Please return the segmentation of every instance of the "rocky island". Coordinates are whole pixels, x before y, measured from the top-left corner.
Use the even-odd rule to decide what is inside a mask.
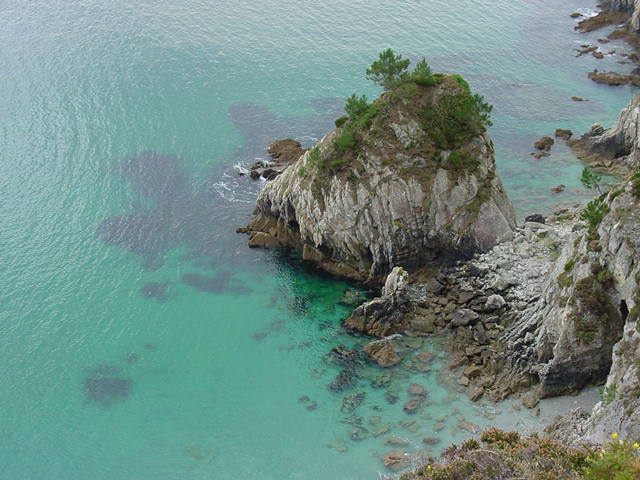
[[[428,81],[405,80],[394,85],[370,105],[361,97],[359,106],[353,105],[350,116],[337,120],[337,128],[287,168],[285,172],[262,190],[257,200],[256,217],[244,230],[250,235],[250,247],[287,246],[299,250],[304,258],[324,270],[360,281],[381,283],[394,266],[413,271],[435,260],[467,258],[512,238],[515,221],[513,209],[495,170],[493,144],[484,132],[481,100],[472,94],[463,78],[453,75],[431,75]]]
[[[541,398],[574,393],[589,385],[605,384],[603,399],[591,412],[577,410],[546,428],[553,440],[492,430],[461,446],[448,449],[441,461],[433,460],[403,479],[517,478],[497,475],[507,472],[520,478],[615,478],[611,476],[581,476],[600,467],[592,446],[607,445],[600,457],[618,463],[603,474],[620,471],[629,479],[640,478],[640,464],[629,441],[608,443],[609,438],[640,439],[640,231],[640,175],[638,171],[638,98],[634,99],[613,129],[596,128],[572,144],[588,158],[607,159],[594,164],[625,179],[579,209],[558,211],[551,219],[535,216],[518,228],[510,202],[496,173],[492,143],[485,131],[491,108],[457,75],[433,74],[424,60],[410,73],[407,62],[389,50],[383,53],[367,74],[386,89],[380,98],[369,104],[366,97],[351,96],[345,108],[349,116],[336,120],[336,129],[290,164],[259,195],[254,220],[240,231],[250,234],[250,247],[285,247],[299,251],[303,259],[328,272],[382,288],[380,296],[357,307],[343,325],[352,331],[377,337],[364,347],[364,353],[384,369],[399,363],[402,353],[396,339],[444,333],[449,337],[450,367],[473,401],[485,396],[497,401],[515,394],[526,408],[534,409]],[[390,452],[384,464],[402,465],[403,453]],[[404,407],[406,412],[422,405],[420,394]]]

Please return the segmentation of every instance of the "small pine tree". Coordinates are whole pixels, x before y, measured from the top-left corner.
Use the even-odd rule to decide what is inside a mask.
[[[600,175],[596,174],[589,169],[589,168],[584,167],[581,178],[581,182],[586,188],[591,189],[597,189],[598,193],[602,193],[600,185],[602,178]]]
[[[396,55],[391,48],[379,53],[379,58],[366,70],[367,78],[377,84],[383,86],[384,90],[389,90],[399,82],[406,73],[410,63],[410,59],[403,59],[401,55]]]
[[[366,95],[359,96],[355,94],[346,99],[346,104],[344,108],[350,119],[356,119],[365,114],[368,110],[369,106]]]

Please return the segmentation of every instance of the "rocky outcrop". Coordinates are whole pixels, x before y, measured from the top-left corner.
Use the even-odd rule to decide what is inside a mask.
[[[640,167],[640,94],[637,94],[630,103],[621,113],[615,125],[608,129],[605,129],[599,125],[594,125],[589,132],[580,139],[568,142],[579,157],[595,169],[626,178]]]
[[[602,203],[594,202],[605,215],[597,225],[586,226],[573,232],[571,240],[563,248],[550,273],[546,287],[537,303],[526,310],[505,336],[506,354],[511,365],[538,376],[540,384],[538,394],[543,397],[559,395],[576,391],[587,385],[605,381],[611,369],[614,347],[622,337],[625,322],[630,322],[630,311],[638,311],[640,270],[640,213],[637,180],[612,190]]]
[[[381,296],[363,304],[354,310],[350,317],[344,321],[345,327],[374,336],[386,336],[404,331],[405,325],[405,314],[409,308],[409,301],[407,289],[409,276],[407,272],[400,267],[395,267],[388,276],[383,287]]]
[[[258,198],[255,218],[244,231],[250,234],[250,247],[288,246],[300,251],[304,259],[329,272],[364,281],[381,281],[395,265],[411,271],[431,261],[465,257],[511,239],[515,221],[512,206],[496,174],[493,144],[485,134],[481,133],[449,147],[439,147],[425,124],[425,113],[445,108],[441,105],[469,91],[456,76],[443,76],[438,86],[402,88],[385,94],[375,102],[375,114],[368,125],[353,127],[342,126],[322,139],[315,148],[305,154],[274,181],[266,185]]]
[[[266,162],[260,161],[255,162],[251,167],[249,174],[253,179],[263,178],[271,181],[281,174],[288,165],[301,157],[307,151],[301,147],[300,143],[292,139],[284,139],[273,142],[267,150],[272,160]]]

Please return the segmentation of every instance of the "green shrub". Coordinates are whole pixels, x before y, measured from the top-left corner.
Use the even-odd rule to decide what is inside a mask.
[[[343,126],[349,119],[349,117],[347,116],[343,116],[339,118],[334,121],[336,128],[339,128]]]
[[[577,258],[572,258],[565,264],[564,269],[565,272],[570,272],[574,267],[577,262]]]
[[[366,95],[359,96],[354,94],[347,98],[346,103],[344,109],[347,113],[350,119],[357,119],[367,112],[369,108],[369,103],[368,103]]]
[[[472,138],[484,132],[487,126],[492,125],[489,117],[493,107],[485,102],[482,96],[472,94],[468,89],[462,89],[462,91],[443,94],[435,105],[428,106],[422,113],[424,128],[430,135],[435,144],[440,148],[455,149]]]
[[[581,219],[586,221],[591,229],[596,229],[604,217],[609,211],[609,209],[602,198],[598,197],[588,203],[585,209],[581,212],[580,217]]]
[[[320,168],[324,166],[320,149],[318,147],[314,147],[310,152],[309,157],[310,162],[312,166],[320,167]]]
[[[640,461],[638,457],[637,448],[630,442],[615,440],[606,447],[598,452],[595,452],[587,458],[587,464],[583,471],[584,475],[587,480],[637,480],[640,476]]]
[[[438,84],[438,79],[434,75],[430,67],[425,58],[417,63],[415,68],[413,72],[406,74],[402,80],[415,83],[420,85],[429,87]]]
[[[581,182],[586,188],[591,189],[595,189],[601,193],[600,181],[603,180],[601,176],[594,173],[588,168],[584,167],[581,177]]]
[[[355,136],[355,132],[353,128],[347,125],[343,130],[342,134],[335,140],[335,147],[339,150],[348,150],[354,148],[357,144]]]
[[[398,84],[407,70],[410,63],[410,59],[403,59],[401,55],[396,55],[391,48],[379,53],[379,57],[366,71],[367,78],[377,84],[384,87],[385,90],[389,90]]]

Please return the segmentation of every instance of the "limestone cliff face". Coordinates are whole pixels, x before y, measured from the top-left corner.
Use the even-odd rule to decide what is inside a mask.
[[[617,382],[619,378],[630,378],[624,362],[611,353],[619,350],[626,340],[620,340],[625,329],[628,334],[637,327],[635,320],[640,306],[640,181],[634,180],[619,186],[609,193],[603,203],[608,212],[597,227],[580,229],[573,233],[573,240],[566,243],[550,274],[548,283],[539,301],[525,312],[506,337],[506,353],[512,365],[539,376],[541,397],[553,396],[575,391],[587,385],[602,382],[609,376],[609,382]]]
[[[580,139],[570,143],[576,154],[594,168],[625,178],[636,171],[640,166],[640,94],[637,94],[620,114],[616,124],[609,129],[605,129],[598,125],[594,125],[591,130]]]
[[[446,76],[438,87],[423,87],[413,84],[384,95],[376,101],[377,111],[370,125],[356,130],[356,145],[349,148],[337,147],[337,139],[344,138],[346,125],[329,134],[274,181],[266,185],[258,198],[255,218],[245,230],[251,236],[250,245],[260,247],[291,246],[302,252],[304,258],[328,271],[362,281],[383,279],[395,265],[410,271],[430,261],[463,256],[488,249],[500,242],[511,238],[515,222],[512,206],[495,171],[493,144],[486,135],[479,133],[456,147],[454,151],[435,147],[422,115],[425,110],[460,93],[464,87],[453,76]]]

